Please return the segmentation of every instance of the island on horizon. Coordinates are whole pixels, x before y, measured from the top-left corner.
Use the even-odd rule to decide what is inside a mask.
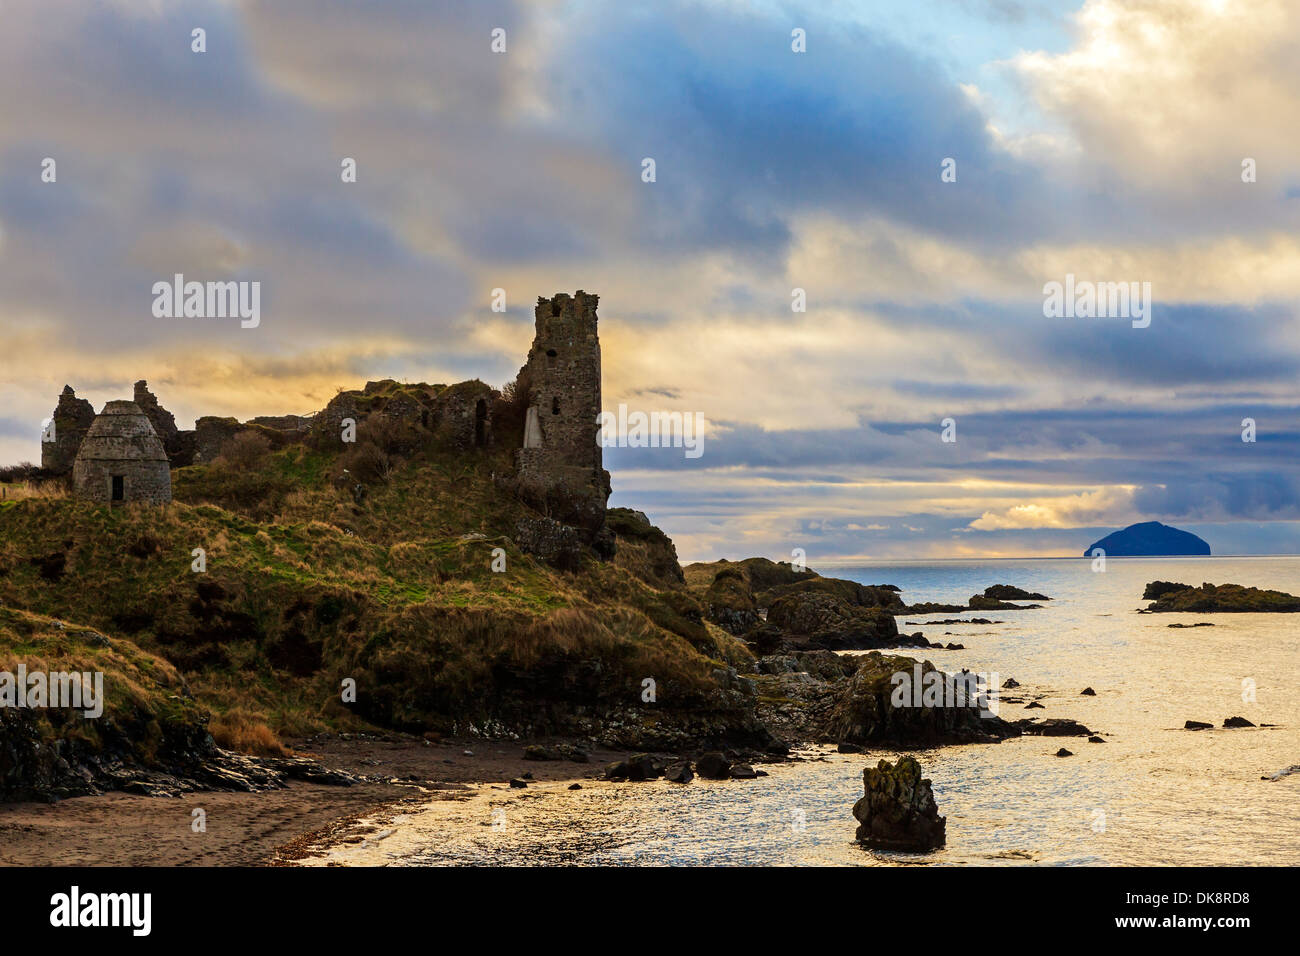
[[[1209,544],[1195,534],[1165,525],[1157,521],[1149,521],[1134,524],[1106,536],[1085,549],[1083,557],[1092,557],[1094,549],[1100,549],[1109,557],[1169,556],[1208,556],[1212,553]]]

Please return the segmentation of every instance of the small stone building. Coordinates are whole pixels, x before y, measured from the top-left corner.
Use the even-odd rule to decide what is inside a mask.
[[[73,469],[74,493],[81,498],[100,503],[141,502],[161,504],[172,500],[169,460],[163,443],[146,414],[136,402],[120,400],[108,402],[89,428],[77,454]]]

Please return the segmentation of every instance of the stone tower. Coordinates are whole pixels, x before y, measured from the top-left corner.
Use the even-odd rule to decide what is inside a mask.
[[[73,469],[73,486],[77,497],[100,503],[141,502],[160,504],[172,501],[171,483],[168,457],[162,442],[149,419],[138,405],[129,401],[110,401],[93,421],[82,442]]]
[[[66,475],[72,471],[79,448],[95,417],[93,407],[89,401],[77,398],[73,389],[66,384],[51,417],[52,427],[42,436],[41,449],[41,465],[44,470],[56,476]]]
[[[528,406],[523,447],[517,452],[517,467],[524,492],[553,517],[595,536],[604,526],[606,504],[610,491],[608,472],[604,471],[598,421],[601,408],[601,359],[597,328],[598,296],[579,291],[573,296],[561,292],[548,299],[539,297],[535,312],[535,337],[520,379],[527,382]]]

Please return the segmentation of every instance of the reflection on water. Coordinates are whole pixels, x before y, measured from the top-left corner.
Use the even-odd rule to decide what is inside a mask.
[[[965,651],[902,652],[954,670],[962,667],[1014,677],[1047,708],[1025,714],[1021,705],[1004,703],[1001,716],[1071,717],[1105,734],[1106,744],[1090,744],[1083,738],[1022,738],[1004,742],[917,752],[947,822],[948,847],[924,856],[867,853],[853,843],[852,803],[862,794],[861,769],[893,751],[851,756],[815,751],[820,760],[767,767],[772,776],[749,781],[623,784],[583,781],[583,790],[569,791],[566,784],[535,784],[523,792],[482,788],[466,799],[438,801],[389,825],[394,832],[381,841],[338,848],[324,862],[412,865],[481,864],[787,864],[866,865],[927,864],[1190,865],[1295,865],[1300,862],[1299,774],[1272,783],[1259,778],[1300,760],[1300,641],[1295,614],[1137,615],[1146,581],[1233,582],[1300,593],[1300,558],[1111,559],[1105,573],[1092,573],[1089,561],[949,562],[827,569],[826,574],[903,587],[905,600],[960,602],[992,583],[1011,583],[1055,597],[1043,610],[966,613],[1005,622],[993,625],[905,626],[926,616],[900,617],[902,629],[966,644]],[[1234,714],[1278,727],[1191,732],[1180,729],[1188,718],[1220,724]],[[1213,628],[1170,629],[1168,623],[1213,620]],[[1084,686],[1096,688],[1096,698],[1077,695]],[[1242,700],[1253,682],[1255,703]],[[1062,744],[1076,755],[1053,756]]]

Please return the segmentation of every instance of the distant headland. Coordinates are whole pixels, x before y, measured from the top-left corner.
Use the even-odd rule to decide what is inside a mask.
[[[1091,557],[1094,549],[1100,549],[1108,556],[1209,556],[1211,552],[1209,544],[1195,534],[1168,526],[1156,521],[1150,521],[1134,524],[1110,534],[1089,546],[1084,552],[1084,557]]]

